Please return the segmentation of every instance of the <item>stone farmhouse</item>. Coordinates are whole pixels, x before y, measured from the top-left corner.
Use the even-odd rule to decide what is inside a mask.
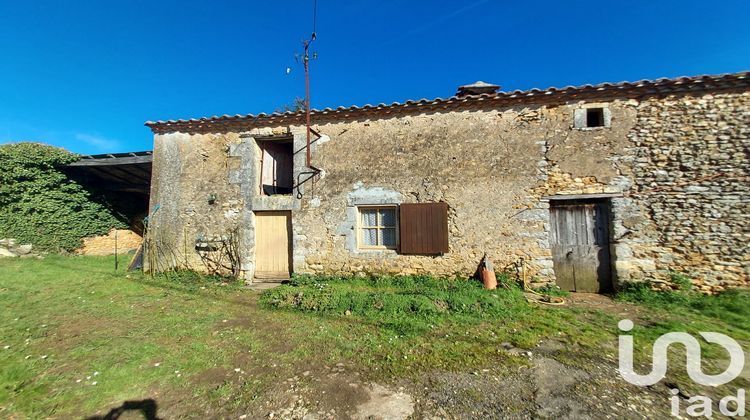
[[[453,97],[311,111],[310,148],[304,111],[147,122],[155,136],[145,268],[161,271],[179,266],[210,270],[232,270],[249,281],[288,278],[293,272],[342,275],[423,274],[466,277],[473,274],[485,253],[498,270],[518,270],[535,285],[554,283],[570,291],[604,292],[628,281],[670,282],[677,273],[689,276],[700,289],[708,292],[750,285],[750,72],[732,74],[504,92],[497,86],[481,82],[461,87]]]

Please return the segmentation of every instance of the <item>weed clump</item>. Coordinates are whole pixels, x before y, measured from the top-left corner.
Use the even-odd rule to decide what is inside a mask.
[[[563,290],[555,284],[547,284],[543,286],[536,289],[535,291],[544,295],[550,296],[563,297],[569,296],[570,292]]]
[[[692,290],[692,283],[691,279],[687,276],[681,273],[675,272],[671,272],[670,277],[671,283],[676,286],[678,290],[684,291],[688,291]]]

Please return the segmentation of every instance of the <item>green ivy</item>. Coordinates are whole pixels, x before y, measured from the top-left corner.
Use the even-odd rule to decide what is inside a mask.
[[[0,145],[0,238],[13,238],[22,243],[32,243],[36,249],[54,252],[71,251],[81,246],[83,237],[105,234],[113,227],[120,228],[126,226],[110,212],[97,195],[84,189],[81,185],[69,178],[60,168],[65,165],[77,160],[78,156],[63,149],[43,144],[25,142]]]

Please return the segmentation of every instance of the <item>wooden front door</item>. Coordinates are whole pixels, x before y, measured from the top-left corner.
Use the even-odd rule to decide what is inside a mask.
[[[264,211],[255,213],[255,278],[266,279],[288,279],[291,271],[291,212],[285,211]]]
[[[607,202],[572,202],[553,203],[550,208],[551,229],[550,234],[550,240],[557,285],[564,290],[582,292],[593,292],[597,293],[611,290],[611,275],[609,245],[609,214]]]

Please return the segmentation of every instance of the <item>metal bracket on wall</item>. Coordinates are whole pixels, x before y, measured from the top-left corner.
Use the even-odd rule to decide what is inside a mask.
[[[322,170],[318,168],[311,166],[309,171],[304,171],[300,172],[297,176],[297,183],[293,186],[297,191],[296,198],[300,200],[303,196],[300,186],[308,181],[312,180],[318,175],[319,175]],[[304,175],[310,175],[303,180],[300,179]]]

